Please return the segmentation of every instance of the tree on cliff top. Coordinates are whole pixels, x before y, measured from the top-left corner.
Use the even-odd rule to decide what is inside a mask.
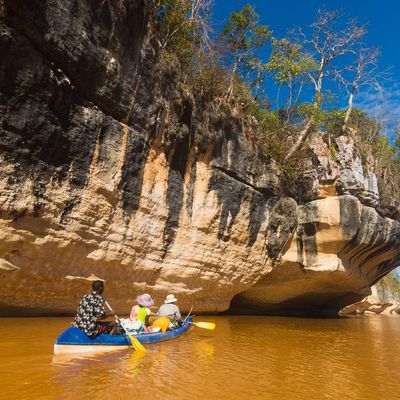
[[[236,109],[234,115],[241,119],[243,131],[249,139],[263,147],[267,155],[276,159],[286,168],[307,155],[306,143],[311,132],[319,130],[327,133],[328,142],[332,134],[348,133],[349,126],[358,128],[359,146],[367,158],[366,151],[375,152],[379,160],[377,164],[390,166],[390,171],[398,171],[397,163],[398,153],[391,151],[392,144],[380,136],[380,124],[372,119],[358,127],[360,112],[353,109],[353,98],[360,88],[368,86],[379,91],[382,74],[377,63],[378,51],[367,47],[361,42],[366,32],[365,25],[359,25],[355,19],[346,20],[340,11],[318,11],[316,20],[306,29],[297,29],[287,38],[273,38],[268,26],[260,24],[258,15],[250,4],[231,14],[218,39],[213,35],[210,20],[212,0],[155,0],[158,29],[157,33],[163,50],[167,55],[174,54],[181,64],[183,73],[183,82],[191,86],[194,96],[198,95],[205,101],[217,101],[219,105],[223,99]],[[346,92],[347,104],[346,109],[331,109],[330,100],[334,81],[341,83]],[[262,83],[268,78],[278,86],[277,107],[272,109],[271,100],[264,94],[267,86]],[[287,98],[282,104],[278,93],[287,93]],[[361,131],[368,125],[367,131]],[[271,50],[267,47],[271,42]]]
[[[221,33],[222,39],[226,42],[228,51],[228,59],[230,59],[232,67],[229,80],[229,86],[227,92],[227,99],[229,100],[233,93],[236,74],[239,72],[244,79],[249,78],[252,80],[251,86],[255,85],[258,88],[263,79],[263,75],[266,70],[266,68],[259,56],[259,52],[268,42],[272,34],[267,25],[259,24],[259,16],[250,4],[246,4],[240,11],[232,13],[227,23]]]
[[[294,33],[294,37],[295,43],[301,44],[306,54],[313,59],[319,68],[307,71],[307,75],[314,89],[314,98],[309,111],[309,116],[305,121],[303,126],[298,134],[293,146],[286,156],[285,160],[289,159],[300,149],[307,138],[313,125],[317,120],[322,106],[323,96],[323,84],[326,78],[337,76],[340,72],[340,67],[337,62],[337,59],[355,52],[357,47],[360,43],[362,37],[367,33],[364,25],[358,25],[357,21],[353,19],[343,23],[343,14],[338,11],[327,11],[319,10],[317,18],[310,26],[310,32],[306,33],[299,27]]]
[[[280,90],[282,86],[287,86],[289,92],[284,106],[285,116],[285,125],[289,124],[292,114],[298,107],[301,95],[304,85],[307,81],[307,75],[310,71],[319,69],[313,58],[304,53],[301,45],[286,38],[279,39],[277,38],[272,38],[272,49],[270,57],[266,67],[271,75],[274,82],[279,86],[276,103],[279,108],[279,100]]]
[[[358,50],[356,59],[354,63],[345,67],[341,73],[336,73],[337,80],[341,83],[345,90],[348,98],[345,116],[343,123],[342,130],[345,134],[349,125],[351,115],[353,108],[354,96],[363,88],[368,87],[378,92],[382,99],[382,92],[381,81],[388,79],[388,69],[384,70],[380,70],[379,63],[380,50],[376,48],[370,48],[361,46]]]
[[[194,55],[200,50],[205,51],[209,49],[211,45],[210,33],[212,29],[210,21],[210,17],[213,3],[214,0],[157,0],[154,5],[156,12],[158,24],[159,34],[162,49],[169,49],[176,54],[183,67],[187,67],[192,63]]]

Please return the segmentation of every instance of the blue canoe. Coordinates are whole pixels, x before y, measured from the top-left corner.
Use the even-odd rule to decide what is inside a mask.
[[[131,347],[130,339],[124,335],[117,335],[101,334],[94,338],[90,338],[83,332],[75,326],[71,326],[60,335],[57,339],[54,346],[54,354],[61,354],[98,351],[100,352],[127,349]],[[154,333],[142,333],[134,336],[143,344],[154,343],[171,339],[181,336],[190,330],[192,326],[192,320],[189,316],[183,325],[174,329],[164,333],[160,332]]]

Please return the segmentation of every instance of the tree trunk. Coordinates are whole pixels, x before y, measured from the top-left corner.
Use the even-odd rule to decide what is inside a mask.
[[[353,106],[354,90],[355,89],[353,89],[349,96],[349,98],[346,112],[343,125],[342,128],[342,132],[344,133],[347,131],[348,125],[350,118]]]
[[[295,152],[296,152],[300,149],[307,138],[309,132],[312,125],[315,121],[316,113],[321,107],[321,92],[322,88],[323,70],[322,71],[323,65],[321,61],[321,67],[316,87],[316,100],[314,104],[314,108],[312,113],[309,119],[306,124],[300,132],[297,140],[295,144],[284,158],[285,162],[291,158]]]
[[[237,69],[238,61],[235,61],[234,65],[230,78],[230,84],[228,90],[227,97],[227,101],[229,101],[233,93],[234,85],[234,80],[235,74]]]
[[[308,135],[310,129],[314,121],[314,115],[312,115],[304,127],[300,132],[297,140],[295,144],[288,153],[285,157],[284,160],[285,162],[291,158],[295,152],[297,152],[302,146]]]

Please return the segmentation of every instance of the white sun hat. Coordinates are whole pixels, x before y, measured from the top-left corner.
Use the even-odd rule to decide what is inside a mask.
[[[164,303],[166,304],[176,302],[177,300],[174,296],[173,294],[168,294],[170,295],[167,295],[165,300]]]

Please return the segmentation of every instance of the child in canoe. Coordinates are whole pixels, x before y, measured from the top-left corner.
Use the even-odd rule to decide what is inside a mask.
[[[131,331],[150,331],[152,330],[147,328],[150,326],[149,319],[151,312],[150,307],[154,306],[154,302],[150,294],[144,293],[146,294],[139,295],[136,299],[137,304],[132,308],[129,319],[124,319],[123,322],[125,328]]]

